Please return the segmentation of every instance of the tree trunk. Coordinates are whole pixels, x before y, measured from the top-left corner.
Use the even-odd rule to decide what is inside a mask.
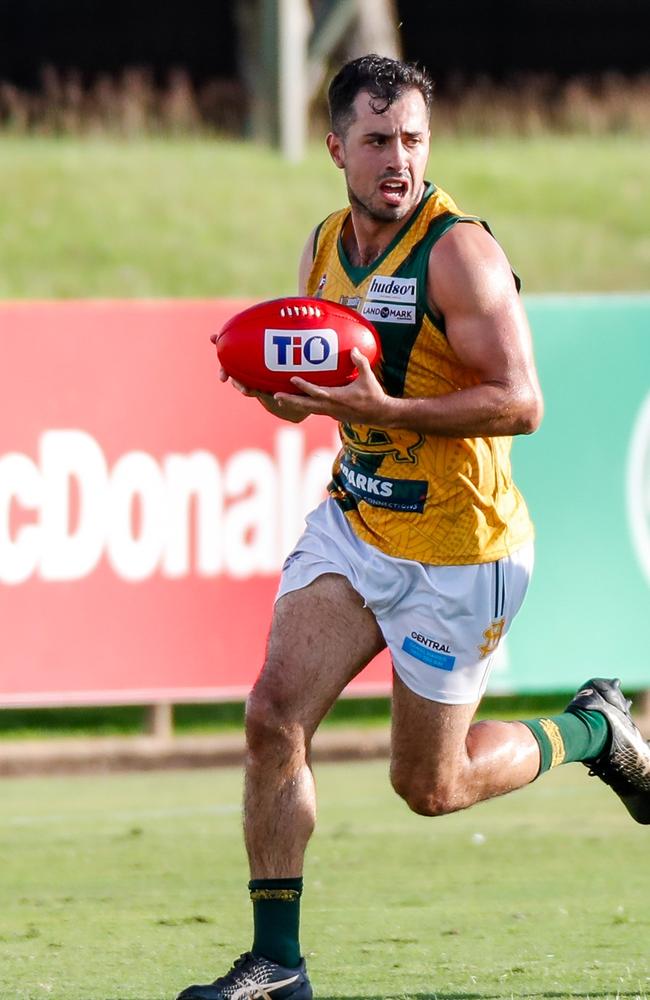
[[[349,53],[351,59],[370,53],[375,53],[400,60],[402,54],[401,43],[398,28],[397,10],[395,0],[357,0],[358,14],[356,28],[351,38]]]

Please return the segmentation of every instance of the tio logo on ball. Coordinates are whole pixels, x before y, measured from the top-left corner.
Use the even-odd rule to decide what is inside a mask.
[[[266,329],[264,343],[264,360],[268,371],[283,372],[336,371],[338,363],[338,338],[335,330],[329,328],[304,330]]]

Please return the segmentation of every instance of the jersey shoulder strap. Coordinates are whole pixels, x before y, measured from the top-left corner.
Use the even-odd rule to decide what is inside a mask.
[[[312,255],[312,260],[315,260],[319,252],[323,250],[327,243],[328,249],[332,241],[337,239],[339,234],[341,225],[346,217],[349,213],[349,209],[342,209],[331,214],[319,223],[314,232]]]

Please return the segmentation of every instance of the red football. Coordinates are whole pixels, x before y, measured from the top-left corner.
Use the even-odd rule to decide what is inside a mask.
[[[357,347],[373,365],[379,354],[379,340],[373,325],[353,309],[327,300],[307,297],[285,297],[257,304],[231,317],[215,339],[220,364],[229,375],[249,388],[267,392],[299,392],[289,379],[296,375],[321,386],[343,386],[353,381],[359,373],[350,356],[353,348]]]

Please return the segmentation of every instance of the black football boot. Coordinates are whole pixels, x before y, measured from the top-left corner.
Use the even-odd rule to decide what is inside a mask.
[[[639,824],[650,824],[650,744],[644,740],[630,715],[631,701],[627,700],[620,689],[620,679],[593,678],[585,683],[566,708],[569,713],[574,710],[597,711],[604,715],[610,726],[611,739],[603,752],[598,758],[583,762],[591,774],[597,776],[610,787],[620,798],[630,814]]]

